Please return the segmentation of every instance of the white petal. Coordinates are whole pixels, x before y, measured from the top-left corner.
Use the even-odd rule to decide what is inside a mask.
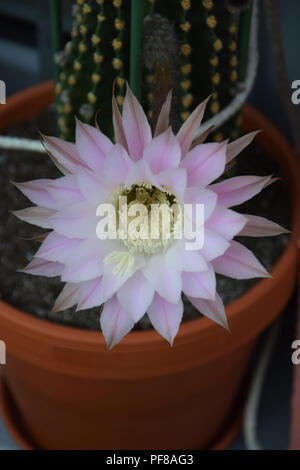
[[[137,161],[142,158],[144,149],[148,145],[152,138],[151,129],[146,116],[140,104],[136,98],[132,93],[128,85],[123,107],[123,126],[125,133],[129,151],[129,154],[133,161]]]
[[[177,168],[173,169],[165,170],[156,176],[158,183],[163,187],[168,189],[171,193],[175,195],[177,199],[181,202],[183,202],[187,184],[187,177],[185,169],[181,168]]]
[[[177,333],[182,319],[183,313],[183,303],[180,297],[179,301],[176,304],[167,302],[165,299],[156,294],[153,300],[151,305],[148,309],[148,314],[152,324],[159,333],[162,336],[173,346],[174,339]]]
[[[62,280],[66,282],[76,282],[88,281],[96,278],[102,275],[104,270],[103,259],[104,255],[103,250],[103,244],[101,240],[95,239],[97,240],[87,240],[82,242],[79,246],[77,250],[76,256],[71,257],[67,260],[65,268],[62,274]]]
[[[61,210],[57,212],[48,219],[49,228],[51,228],[60,234],[69,238],[97,238],[96,230],[99,219],[96,215],[96,208],[87,203],[79,203]]]
[[[51,228],[49,221],[49,218],[55,214],[56,214],[56,211],[42,207],[36,206],[28,208],[11,212],[20,219],[28,223],[39,226],[39,227],[47,229]]]
[[[212,214],[216,206],[217,198],[216,194],[208,189],[204,189],[196,187],[191,187],[186,189],[184,199],[185,204],[192,204],[194,210],[197,204],[204,205],[204,221],[206,221]],[[193,209],[193,215],[192,220],[194,221],[196,220],[195,215]]]
[[[127,177],[129,171],[132,166],[132,161],[129,157],[127,151],[120,144],[116,144],[111,150],[108,155],[104,163],[104,176],[108,178],[113,181],[120,182],[124,183]]]
[[[223,237],[227,240],[231,240],[235,236],[242,230],[246,223],[246,218],[242,215],[234,211],[219,205],[217,205],[213,213],[206,223],[206,227],[212,230],[217,233]]]
[[[208,269],[208,266],[203,256],[200,251],[192,250],[184,250],[183,259],[183,271],[188,272],[199,272],[204,271]]]
[[[251,215],[245,214],[243,215],[247,221],[245,227],[237,235],[241,236],[262,237],[279,235],[284,233],[288,233],[290,232],[276,223],[262,217]]]
[[[56,300],[56,301],[52,310],[53,313],[61,311],[72,307],[76,304],[78,300],[78,296],[79,286],[78,284],[71,284],[67,283],[60,294]]]
[[[222,255],[228,249],[230,245],[228,241],[223,237],[212,230],[205,227],[204,232],[204,245],[202,249],[201,248],[201,253],[204,257],[206,261],[210,261]]]
[[[237,279],[247,279],[264,277],[269,278],[271,277],[252,252],[247,248],[236,241],[232,241],[230,246],[226,252],[221,256],[211,261],[216,272],[223,275]]]
[[[181,273],[173,268],[169,267],[162,263],[162,256],[152,256],[146,265],[143,269],[143,273],[145,276],[155,289],[158,294],[163,297],[168,301],[172,303],[178,303],[181,295],[182,287]]]
[[[46,148],[50,153],[51,157],[55,164],[64,174],[75,173],[78,169],[78,167],[86,167],[86,164],[81,159],[74,144],[55,137],[46,136],[42,136],[42,142]]]
[[[40,180],[36,180],[30,181],[23,183],[19,183],[13,182],[14,185],[32,202],[43,207],[52,209],[56,209],[56,204],[55,202],[47,190],[47,185],[53,180],[47,179],[42,179]]]
[[[122,117],[119,110],[114,94],[113,95],[112,100],[113,120],[114,130],[116,143],[121,144],[128,152],[127,140],[125,134],[125,132],[123,126]]]
[[[166,100],[163,105],[160,113],[158,117],[156,126],[155,133],[154,132],[155,137],[161,134],[167,130],[169,126],[169,118],[171,109],[172,101],[172,91],[170,91],[167,96]]]
[[[221,176],[225,169],[226,157],[226,142],[221,143],[223,144],[213,143],[202,144],[193,148],[182,161],[181,166],[187,170],[188,180],[188,186],[200,186],[205,187]]]
[[[56,262],[56,261],[64,263],[77,249],[80,244],[82,243],[82,239],[74,239],[65,237],[55,232],[51,232],[46,238],[43,242],[36,254],[35,257],[46,259],[46,260]]]
[[[123,308],[132,318],[135,322],[139,321],[141,317],[145,314],[148,308],[152,301],[154,294],[154,289],[153,287],[140,271],[131,276],[119,290],[117,294],[118,299],[120,303]]]
[[[223,302],[219,295],[216,293],[215,300],[205,300],[200,298],[196,298],[188,297],[188,299],[201,314],[209,318],[229,331],[229,328],[224,306]]]
[[[33,260],[24,268],[17,271],[20,272],[32,275],[42,276],[49,277],[53,277],[60,276],[63,270],[64,266],[63,264],[56,262],[50,262],[46,260],[39,258],[33,258]]]
[[[182,151],[183,158],[190,148],[193,140],[194,140],[196,133],[199,128],[205,111],[206,105],[209,99],[208,97],[206,100],[199,104],[190,116],[184,123],[178,133],[177,138],[180,144]]]
[[[135,254],[134,257],[134,264],[131,271],[126,273],[123,275],[118,275],[114,274],[115,264],[104,264],[103,280],[102,284],[104,300],[105,301],[113,296],[131,276],[137,271],[143,267],[145,262],[145,259],[143,255]],[[128,253],[125,249],[123,253]]]
[[[102,281],[102,277],[98,277],[98,278],[88,281],[80,283],[78,298],[78,304],[77,311],[93,308],[99,306],[103,304],[103,296]]]
[[[247,134],[232,142],[227,146],[227,164],[231,161],[249,145],[260,131],[259,130]]]
[[[103,311],[101,315],[101,320],[100,320],[102,332],[105,338],[107,345],[108,349],[110,349],[114,346],[121,341],[121,339],[134,327],[134,322],[130,316],[124,311],[118,301],[116,296],[114,296],[104,304]]]
[[[102,176],[98,175],[94,172],[87,170],[82,169],[78,174],[78,181],[79,187],[86,200],[95,205],[96,206],[106,201],[110,193],[116,185],[110,182]]]
[[[98,129],[87,124],[82,123],[79,119],[76,119],[76,147],[80,156],[82,160],[88,164],[89,168],[96,171],[102,171],[104,161],[106,157],[112,146],[112,142]]]
[[[136,184],[147,183],[158,188],[159,189],[163,190],[163,189],[158,182],[157,176],[153,174],[147,162],[143,160],[140,160],[132,166],[130,170],[126,179],[125,186],[128,187],[132,185],[132,184]]]
[[[178,168],[181,158],[181,149],[177,140],[173,133],[171,128],[168,128],[165,132],[161,134],[157,137],[153,139],[145,149],[143,155],[144,160],[148,163],[153,173],[157,174],[163,171],[173,168]]]
[[[214,300],[216,292],[216,280],[215,273],[212,267],[210,265],[208,270],[200,272],[182,272],[182,289],[184,293],[188,296],[210,300]]]
[[[250,199],[259,193],[274,181],[271,176],[264,177],[245,175],[226,179],[218,183],[209,186],[209,190],[210,189],[215,192],[218,196],[218,204],[222,205],[226,207],[230,207],[239,205]]]
[[[55,201],[56,207],[58,209],[79,203],[85,200],[83,195],[80,190],[78,183],[78,179],[77,174],[57,178],[57,179],[49,182],[47,186],[47,190],[54,201]],[[86,171],[83,168],[82,171]]]

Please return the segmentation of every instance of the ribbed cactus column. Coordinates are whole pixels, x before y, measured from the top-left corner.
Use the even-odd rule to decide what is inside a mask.
[[[51,27],[52,49],[54,55],[61,49],[62,45],[62,36],[61,15],[60,0],[50,0],[50,9],[51,23]],[[59,69],[56,63],[54,61],[54,77],[57,81],[59,77]]]
[[[181,0],[180,5],[182,9],[181,18],[180,28],[183,34],[182,46],[181,47],[182,61],[180,69],[181,104],[182,108],[180,113],[180,117],[183,122],[188,118],[190,114],[189,110],[192,104],[193,100],[193,95],[190,93],[191,83],[190,77],[192,69],[190,58],[192,48],[189,42],[189,33],[191,29],[191,24],[189,20],[189,15],[191,8],[191,0]]]
[[[141,56],[143,33],[144,11],[144,0],[131,0],[131,29],[130,52],[130,85],[133,92],[140,101],[141,97],[141,75],[142,67]]]
[[[249,2],[241,2],[209,0],[77,0],[72,9],[74,21],[70,42],[66,44],[64,51],[55,56],[59,70],[56,88],[59,133],[71,141],[74,137],[74,115],[89,123],[93,124],[99,110],[101,117],[101,128],[112,137],[111,116],[111,94],[114,81],[117,102],[121,109],[125,93],[125,83],[128,79],[134,93],[142,103],[154,128],[160,108],[169,91],[173,89],[173,99],[171,111],[171,121],[175,131],[187,119],[193,108],[193,103],[199,102],[211,94],[212,98],[207,108],[206,118],[212,117],[228,105],[239,91],[241,81],[245,80],[250,17]],[[212,135],[219,142],[227,136],[237,137],[240,131],[241,117],[237,116]],[[53,5],[57,5],[57,0],[53,0]],[[240,2],[245,9],[241,10]]]

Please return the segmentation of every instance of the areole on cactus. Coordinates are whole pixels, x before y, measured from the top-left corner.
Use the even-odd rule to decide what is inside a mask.
[[[73,9],[74,21],[70,41],[56,57],[59,69],[56,91],[58,122],[61,137],[72,141],[74,136],[74,123],[73,116],[76,115],[86,123],[93,124],[98,110],[102,117],[102,127],[106,133],[112,137],[110,99],[111,83],[115,81],[116,100],[121,110],[125,93],[125,81],[130,75],[134,93],[138,96],[149,118],[153,130],[161,107],[169,90],[173,88],[173,99],[171,117],[173,127],[177,130],[189,116],[195,104],[211,94],[213,95],[207,110],[208,117],[215,115],[230,102],[238,89],[240,57],[242,53],[239,38],[242,27],[242,14],[239,9],[232,8],[227,1],[205,0],[133,0],[78,0]],[[226,135],[232,138],[238,138],[240,131],[241,119],[236,115],[222,131],[217,131],[213,136],[216,141],[223,141]],[[132,14],[132,10],[138,7],[139,11],[137,15]]]

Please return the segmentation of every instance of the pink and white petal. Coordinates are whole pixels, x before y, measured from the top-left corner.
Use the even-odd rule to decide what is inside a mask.
[[[227,146],[227,153],[226,151],[227,156],[226,163],[230,162],[249,145],[250,145],[256,136],[260,131],[261,130],[259,130],[247,134],[232,142]]]
[[[278,224],[267,219],[262,217],[246,214],[242,215],[246,218],[246,224],[242,230],[238,234],[239,236],[262,237],[279,235],[285,233],[289,233],[289,230],[282,227]]]
[[[167,302],[166,300],[157,294],[156,294],[148,310],[148,315],[153,326],[163,338],[165,338],[172,346],[176,335],[179,329],[183,314],[183,303],[180,297],[179,301],[176,304]]]
[[[56,204],[55,202],[47,190],[47,185],[53,181],[49,179],[41,179],[39,180],[35,180],[22,183],[18,183],[14,182],[13,183],[30,201],[45,208],[56,209]]]
[[[148,164],[145,160],[140,160],[131,166],[130,170],[126,179],[125,186],[128,187],[133,184],[137,184],[145,182],[157,187],[159,189],[163,190],[163,188],[159,185],[157,176],[153,174]]]
[[[171,128],[168,128],[165,132],[156,137],[148,144],[143,153],[143,158],[148,164],[154,174],[157,174],[163,171],[173,168],[178,168],[181,158],[181,149],[177,140],[173,133]]]
[[[65,282],[69,282],[76,283],[86,281],[97,278],[103,274],[104,269],[102,248],[102,241],[97,239],[95,240],[88,240],[84,241],[79,245],[76,256],[68,258],[62,276],[62,280]]]
[[[37,206],[33,206],[35,207],[30,207],[22,210],[12,211],[15,216],[24,221],[33,225],[36,225],[42,228],[48,229],[52,227],[51,226],[49,220],[57,212],[51,209]]]
[[[128,152],[127,140],[126,139],[125,132],[123,126],[122,117],[118,106],[114,95],[113,94],[112,101],[113,120],[115,139],[116,143],[117,143],[123,146],[126,150]]]
[[[77,311],[88,309],[100,306],[103,304],[102,276],[95,279],[81,283],[79,288],[78,301]]]
[[[186,170],[182,168],[176,168],[172,169],[166,170],[156,176],[158,183],[163,187],[168,189],[173,194],[174,194],[179,201],[183,202],[187,184],[187,179]]]
[[[208,185],[222,175],[224,171],[226,162],[226,143],[219,144],[217,143],[208,143],[199,145],[191,150],[181,162],[181,166],[187,170],[188,182],[188,186],[201,186],[203,187]]]
[[[23,273],[33,275],[49,277],[53,277],[60,276],[64,268],[63,264],[56,262],[50,262],[46,260],[39,258],[33,258],[33,260],[24,268],[17,271]]]
[[[142,269],[145,263],[145,257],[139,253],[134,255],[134,263],[131,271],[123,275],[116,275],[114,272],[115,264],[104,264],[103,279],[102,286],[103,290],[104,302],[111,298],[125,283],[125,282],[139,270]],[[123,252],[126,253],[126,251]]]
[[[215,300],[206,300],[198,298],[188,297],[188,299],[201,314],[212,320],[216,323],[220,325],[229,331],[229,328],[224,306],[223,302],[217,292],[216,295]]]
[[[66,169],[70,173],[76,173],[78,166],[87,167],[86,163],[81,159],[76,148],[74,144],[55,137],[46,136],[42,136],[44,144],[54,159],[54,162],[60,170],[62,170],[64,174]]]
[[[182,157],[184,157],[189,150],[199,128],[204,114],[207,103],[210,97],[204,101],[198,105],[198,106],[184,123],[178,133],[177,138],[181,148],[182,152]]]
[[[246,217],[234,211],[219,205],[217,205],[213,213],[206,223],[206,227],[212,230],[228,240],[230,240],[239,233],[244,227],[247,221]]]
[[[214,300],[216,292],[216,278],[215,273],[211,265],[207,267],[209,268],[205,271],[199,272],[182,272],[182,289],[185,295],[188,296],[210,300]]]
[[[108,349],[112,349],[116,344],[120,342],[123,337],[133,328],[134,322],[131,317],[127,314],[118,301],[117,296],[114,296],[104,304],[104,307],[102,312],[100,321],[102,332],[105,338]]]
[[[183,271],[188,272],[201,272],[207,270],[208,270],[208,265],[201,252],[200,251],[192,250],[184,250],[183,255]]]
[[[201,248],[201,253],[206,261],[210,261],[224,254],[230,245],[228,241],[222,236],[212,230],[205,227],[204,232],[204,244],[202,250]]]
[[[184,203],[193,205],[193,210],[196,206],[197,205],[204,205],[204,221],[208,220],[214,211],[217,203],[217,196],[214,192],[209,189],[204,189],[196,187],[191,187],[186,189],[184,197]],[[194,210],[193,211],[193,220],[195,220]]]
[[[52,199],[55,201],[56,207],[58,209],[86,201],[82,193],[79,188],[77,175],[69,175],[67,176],[61,177],[55,180],[50,181],[47,186],[47,189]]]
[[[259,277],[268,278],[272,277],[266,270],[250,250],[236,241],[232,241],[227,251],[220,257],[213,260],[212,264],[216,272],[223,275],[236,279],[242,279],[261,278]]]
[[[155,291],[153,287],[140,271],[138,271],[126,281],[123,285],[118,291],[117,296],[120,303],[122,307],[131,317],[135,322],[139,321],[140,319],[146,312],[153,299]]]
[[[72,307],[77,304],[78,298],[79,289],[79,285],[77,284],[73,284],[67,283],[56,300],[56,301],[52,310],[51,313],[55,313]]]
[[[35,255],[38,258],[42,258],[46,260],[54,262],[58,261],[64,263],[74,252],[83,241],[80,239],[74,239],[65,237],[55,232],[51,232],[46,238]]]
[[[76,119],[76,147],[81,158],[92,170],[99,171],[103,170],[103,164],[106,157],[112,146],[112,142],[98,129],[87,124],[82,123],[79,119]]]
[[[169,125],[169,120],[172,102],[172,94],[173,96],[172,89],[168,94],[166,100],[163,105],[157,120],[154,136],[156,137],[164,132],[168,129]]]
[[[143,269],[143,273],[146,278],[152,285],[158,294],[164,298],[169,302],[174,303],[178,303],[180,298],[182,289],[182,285],[181,272],[178,270],[176,270],[172,267],[166,266],[162,261],[161,256],[154,256],[149,259],[147,263]]]
[[[142,158],[144,149],[150,142],[152,138],[151,129],[146,116],[140,104],[127,85],[127,90],[123,107],[123,126],[125,133],[130,157],[131,157],[133,161],[137,161]]]
[[[116,184],[101,175],[97,175],[96,173],[89,170],[81,170],[78,174],[78,182],[80,190],[86,200],[97,207],[100,203],[104,203],[115,186]]]
[[[204,131],[204,132],[199,135],[193,143],[191,147],[191,149],[197,146],[198,145],[203,144],[208,136],[213,130],[215,126],[213,125],[212,125]]]
[[[240,176],[236,177],[230,178],[215,184],[208,187],[218,195],[218,204],[222,205],[226,207],[230,207],[235,206],[241,204],[250,199],[259,193],[272,182],[271,176],[264,177],[254,176]]]
[[[69,238],[80,238],[84,239],[89,238],[97,238],[96,230],[99,219],[96,215],[95,207],[90,205],[89,203],[81,203],[64,208],[48,218],[49,227],[45,228],[51,228],[60,234]]]
[[[184,254],[185,248],[184,244],[184,240],[175,240],[166,251],[161,253],[157,257],[157,266],[159,263],[159,257],[160,259],[160,263],[165,266],[169,268],[173,269],[177,271],[182,271],[183,267]]]
[[[117,143],[111,150],[108,155],[105,161],[104,166],[104,176],[109,179],[116,182],[120,183],[124,183],[132,166],[133,163],[124,147]]]

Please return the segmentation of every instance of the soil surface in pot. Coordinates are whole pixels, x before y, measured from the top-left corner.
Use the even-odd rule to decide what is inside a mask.
[[[63,286],[58,278],[48,278],[32,276],[16,272],[16,270],[28,264],[38,247],[38,243],[23,239],[34,237],[41,234],[41,230],[18,219],[9,212],[32,205],[11,183],[11,181],[22,182],[35,179],[58,177],[59,173],[46,154],[0,150],[0,251],[1,265],[0,298],[10,304],[34,316],[58,323],[76,327],[99,330],[99,308],[86,311],[76,312],[74,308],[58,313],[50,313],[56,298]],[[265,189],[262,193],[235,210],[242,212],[266,217],[288,228],[290,223],[290,203],[286,180],[282,179]],[[277,237],[255,238],[242,237],[241,242],[252,250],[266,268],[270,270],[283,252],[288,243],[289,235],[285,234]],[[270,175],[281,176],[278,167],[265,154],[260,147],[254,143],[238,157],[237,174]],[[39,117],[15,126],[8,131],[6,135],[38,139],[38,130],[49,135],[55,135],[53,112],[45,111]],[[261,280],[259,279],[239,281],[218,275],[218,291],[226,304],[239,297]],[[184,322],[201,315],[185,298]],[[139,329],[152,328],[146,315],[134,328]]]

